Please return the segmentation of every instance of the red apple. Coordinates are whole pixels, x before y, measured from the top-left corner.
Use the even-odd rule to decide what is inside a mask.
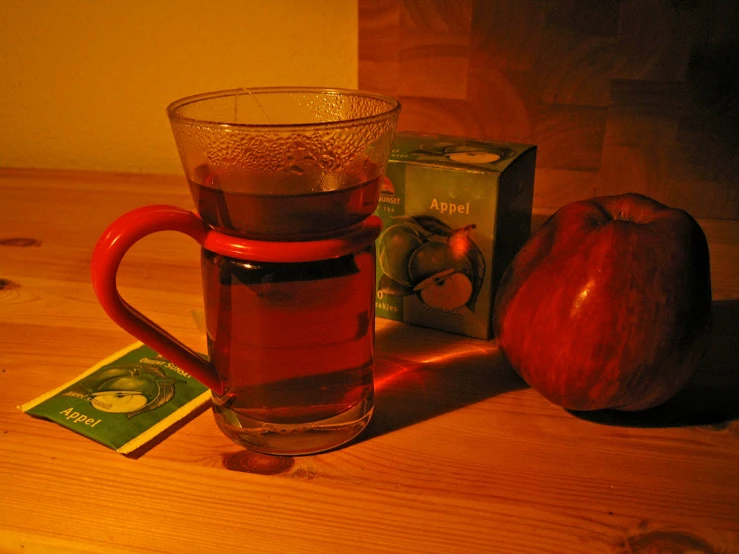
[[[512,366],[530,386],[554,403],[571,410],[595,410],[599,409],[642,410],[665,402],[682,387],[698,365],[709,343],[712,323],[709,256],[706,238],[698,223],[684,210],[672,209],[645,196],[632,193],[573,202],[560,209],[531,236],[505,272],[496,295],[493,326],[500,348]]]

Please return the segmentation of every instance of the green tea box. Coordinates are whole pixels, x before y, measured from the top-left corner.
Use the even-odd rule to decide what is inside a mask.
[[[395,138],[376,214],[383,220],[383,231],[377,242],[377,283],[376,316],[482,339],[492,338],[492,308],[497,286],[505,270],[530,234],[536,150],[533,145],[443,136],[400,133]]]

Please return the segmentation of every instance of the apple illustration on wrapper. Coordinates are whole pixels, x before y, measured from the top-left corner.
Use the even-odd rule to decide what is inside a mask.
[[[476,300],[482,286],[485,274],[485,262],[483,254],[469,235],[477,226],[472,224],[456,229],[434,216],[421,214],[412,216],[400,216],[392,218],[401,222],[388,227],[378,238],[377,261],[383,274],[378,283],[378,292],[384,296],[406,297],[415,294],[425,306],[446,311],[459,310],[465,308],[474,313]]]
[[[630,193],[574,202],[560,209],[532,235],[506,270],[496,294],[493,321],[497,342],[508,361],[528,384],[552,402],[569,410],[595,410],[599,409],[642,410],[663,403],[679,391],[697,367],[709,344],[712,324],[710,271],[707,241],[698,223],[686,211],[670,208],[646,196]]]

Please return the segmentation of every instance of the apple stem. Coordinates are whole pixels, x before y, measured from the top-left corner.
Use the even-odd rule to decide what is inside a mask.
[[[476,224],[469,224],[469,225],[459,228],[453,231],[451,236],[449,237],[450,239],[459,236],[468,237],[471,231],[476,228]]]

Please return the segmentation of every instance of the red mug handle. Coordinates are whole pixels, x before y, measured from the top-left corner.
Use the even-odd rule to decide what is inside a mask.
[[[202,246],[207,234],[207,230],[200,218],[192,212],[174,206],[155,205],[139,208],[125,214],[112,223],[97,242],[93,253],[91,266],[92,282],[96,296],[106,313],[116,324],[206,385],[217,394],[224,393],[224,385],[215,368],[198,354],[182,343],[122,299],[116,285],[117,271],[126,252],[138,241],[148,235],[161,231],[179,231],[191,237]]]

